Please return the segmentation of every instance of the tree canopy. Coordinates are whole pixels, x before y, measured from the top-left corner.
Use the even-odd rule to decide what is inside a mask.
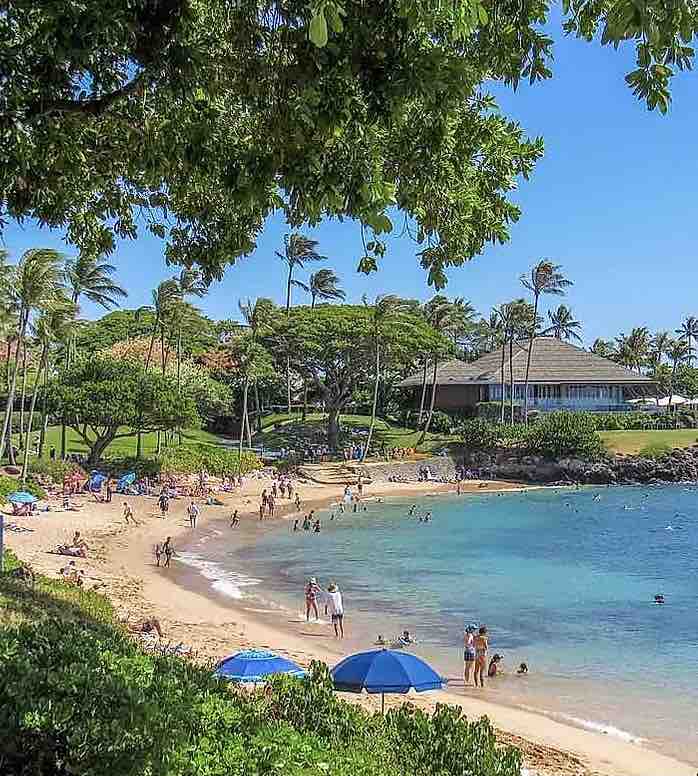
[[[368,234],[359,269],[373,271],[387,247],[381,236],[392,229],[397,207],[417,242],[419,259],[433,285],[444,285],[446,268],[467,261],[489,242],[504,242],[520,210],[507,198],[520,176],[528,176],[544,150],[541,139],[528,140],[519,126],[502,115],[482,84],[495,81],[515,87],[522,78],[534,82],[551,76],[552,40],[542,29],[550,14],[545,0],[492,4],[476,0],[391,0],[369,3],[358,0],[134,0],[128,3],[88,3],[60,0],[48,4],[11,0],[0,18],[0,220],[32,218],[65,231],[69,239],[93,256],[112,251],[117,237],[135,237],[140,225],[167,240],[167,260],[202,267],[206,279],[220,277],[226,265],[251,251],[267,216],[281,209],[292,228],[328,217],[357,219]],[[564,28],[569,33],[617,47],[626,41],[636,46],[638,67],[625,80],[649,108],[668,108],[670,76],[692,64],[698,14],[691,1],[563,0]]]
[[[44,390],[49,412],[65,419],[66,424],[73,428],[90,449],[89,462],[95,464],[111,442],[118,438],[134,436],[139,428],[143,431],[159,431],[193,426],[198,420],[195,402],[185,391],[179,391],[175,380],[145,368],[137,362],[122,360],[101,355],[82,359],[50,380]]]

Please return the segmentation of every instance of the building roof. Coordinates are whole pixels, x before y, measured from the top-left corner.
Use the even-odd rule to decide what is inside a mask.
[[[653,382],[647,377],[634,372],[607,359],[564,341],[548,336],[534,339],[529,378],[529,383],[552,384],[564,383],[579,384],[605,384],[648,385]],[[502,347],[470,363],[459,360],[446,361],[437,368],[437,385],[471,385],[501,383]],[[520,383],[525,381],[528,346],[528,341],[514,342],[512,363],[514,381]],[[400,382],[399,387],[421,386],[423,376],[420,372]],[[504,348],[504,383],[510,382],[509,363],[509,348],[507,344]],[[430,372],[427,378],[428,385],[432,382]]]

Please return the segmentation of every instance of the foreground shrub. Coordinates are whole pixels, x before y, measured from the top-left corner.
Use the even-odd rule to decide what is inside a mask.
[[[66,476],[76,471],[80,473],[81,477],[86,478],[87,474],[79,465],[68,461],[44,459],[45,458],[34,458],[30,459],[29,470],[30,475],[37,478],[45,478],[56,484],[62,485]]]
[[[6,611],[25,618],[0,628],[0,653],[3,663],[0,680],[0,772],[5,776],[49,775],[54,776],[180,776],[241,776],[271,774],[290,776],[374,776],[397,773],[433,776],[519,776],[521,755],[511,747],[497,747],[489,721],[467,722],[458,711],[440,706],[433,718],[409,707],[374,716],[335,695],[327,667],[314,663],[307,679],[278,678],[265,690],[253,694],[238,691],[211,677],[211,667],[200,667],[175,657],[158,657],[144,653],[116,626],[111,609],[98,595],[40,577],[36,591],[13,585],[9,579],[0,579],[0,623]]]
[[[542,416],[529,430],[526,440],[526,445],[531,453],[549,458],[558,458],[571,456],[589,460],[595,460],[602,456],[604,451],[602,442],[595,430],[593,419],[587,413],[555,412]]]
[[[481,450],[494,448],[499,442],[499,428],[494,423],[483,418],[473,418],[464,422],[458,429],[458,433],[465,447],[474,450]]]
[[[212,475],[221,477],[225,475],[243,474],[262,467],[262,463],[257,455],[244,451],[240,459],[238,452],[211,445],[202,444],[200,445],[185,445],[168,448],[156,459],[162,471],[168,473],[196,473],[203,469]]]

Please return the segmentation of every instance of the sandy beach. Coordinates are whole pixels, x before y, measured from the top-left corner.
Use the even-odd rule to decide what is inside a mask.
[[[154,615],[161,621],[167,641],[190,644],[199,659],[215,660],[238,649],[251,646],[272,648],[305,664],[316,657],[333,665],[344,652],[327,625],[299,622],[278,622],[250,609],[244,600],[225,599],[211,594],[204,585],[189,584],[193,570],[178,568],[176,557],[171,570],[156,567],[152,547],[170,535],[175,549],[211,522],[228,516],[233,509],[241,511],[240,541],[250,541],[250,528],[258,519],[259,493],[271,485],[268,479],[248,478],[240,492],[220,495],[225,507],[202,506],[198,529],[190,529],[186,515],[187,498],[173,499],[167,519],[160,518],[156,497],[115,497],[111,504],[101,504],[88,497],[77,497],[80,511],[49,511],[30,518],[6,518],[6,522],[31,528],[31,532],[5,531],[6,544],[34,568],[48,575],[55,575],[69,559],[47,552],[57,544],[68,542],[76,529],[84,535],[90,548],[87,560],[77,559],[77,566],[86,570],[88,588],[96,586],[113,600],[119,615],[132,621]],[[518,746],[524,751],[525,765],[532,773],[584,776],[694,776],[697,769],[644,747],[554,721],[544,716],[488,701],[487,690],[465,694],[455,681],[452,691],[387,699],[387,704],[409,702],[428,708],[441,701],[461,705],[469,717],[488,716],[498,730],[501,740]],[[365,497],[393,497],[453,491],[454,486],[431,483],[376,483],[366,488]],[[342,496],[342,487],[300,482],[296,485],[304,510],[326,506]],[[521,488],[515,484],[470,482],[463,488],[477,493]],[[125,525],[122,518],[123,500],[130,502],[139,526]],[[298,515],[290,504],[284,504],[273,520],[284,520]],[[377,709],[378,698],[348,695],[343,697]]]

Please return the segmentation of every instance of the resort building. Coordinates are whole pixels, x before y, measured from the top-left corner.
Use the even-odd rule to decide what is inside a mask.
[[[583,349],[553,337],[539,337],[534,341],[529,374],[528,405],[530,410],[549,411],[557,410],[620,411],[638,409],[630,400],[654,395],[654,383],[646,377]],[[510,400],[512,382],[509,361],[509,344],[470,363],[454,360],[445,362],[437,368],[436,408],[448,411],[474,409],[478,403],[501,401],[503,382],[505,399]],[[528,340],[513,344],[512,363],[514,400],[519,404],[523,402],[528,350]],[[424,374],[418,373],[399,383],[399,387],[421,389]],[[433,373],[430,368],[427,374],[427,385],[430,391]],[[502,381],[502,359],[504,355],[504,378]]]

